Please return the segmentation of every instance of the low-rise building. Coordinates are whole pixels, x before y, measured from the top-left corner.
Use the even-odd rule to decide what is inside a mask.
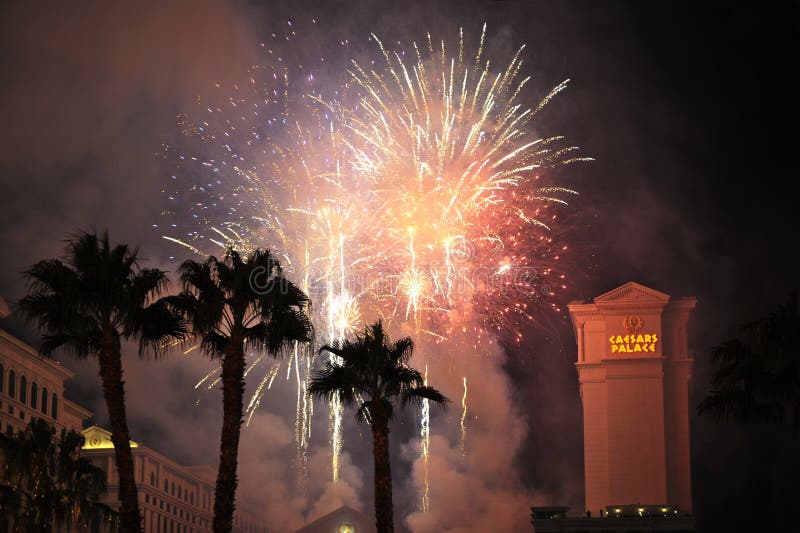
[[[80,432],[85,419],[91,417],[92,412],[64,398],[65,381],[75,374],[56,361],[43,357],[33,348],[5,331],[0,330],[0,431],[10,435],[25,429],[31,420],[35,418],[44,419],[58,430],[64,428]]]
[[[183,466],[154,450],[132,440],[131,447],[134,463],[135,481],[137,486],[144,533],[200,533],[212,530],[214,494],[216,471],[209,466]],[[116,510],[119,506],[118,495],[119,481],[114,461],[114,451],[110,432],[97,426],[92,426],[83,431],[85,439],[84,454],[107,473],[108,491],[101,500]],[[233,531],[240,533],[266,533],[258,514],[237,502]]]
[[[662,504],[650,505],[631,504],[627,505],[613,505],[600,512],[600,517],[590,513],[590,516],[571,515],[568,507],[531,507],[531,522],[536,533],[587,533],[591,532],[614,533],[635,533],[648,532],[691,533],[695,531],[695,520],[693,516],[682,514],[676,507]]]
[[[94,425],[82,431],[83,421],[93,416],[92,412],[64,398],[65,381],[76,375],[58,362],[44,357],[35,349],[0,328],[0,431],[10,435],[24,430],[33,418],[42,418],[59,430],[63,428],[80,432],[86,437],[83,452],[97,466],[105,471],[108,491],[100,501],[115,510],[119,509],[118,490],[119,484],[110,432]],[[150,448],[131,442],[144,533],[198,533],[212,530],[214,494],[216,471],[208,466],[183,466]],[[233,531],[240,533],[262,533],[266,531],[257,512],[238,500]],[[0,297],[0,319],[8,316],[8,308],[4,300]]]
[[[375,528],[374,519],[348,506],[345,505],[317,519],[298,530],[294,533],[375,533]]]

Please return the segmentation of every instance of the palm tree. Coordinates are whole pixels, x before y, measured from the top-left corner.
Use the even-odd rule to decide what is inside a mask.
[[[785,304],[765,318],[742,325],[738,336],[715,347],[712,352],[713,375],[711,379],[712,391],[699,405],[700,414],[710,414],[718,419],[732,418],[744,421],[757,421],[771,423],[790,423],[796,431],[800,426],[800,316],[798,308],[798,296],[796,290],[788,298]]]
[[[60,439],[56,439],[55,428],[40,419],[31,422],[25,432],[12,437],[0,435],[0,450],[3,454],[2,477],[7,489],[6,497],[14,512],[15,531],[42,533],[50,532],[53,525],[62,526],[69,530],[76,526],[85,529],[100,520],[114,522],[115,514],[108,507],[98,502],[99,496],[106,491],[105,472],[79,453],[84,443],[83,436],[73,431],[61,430]]]
[[[153,302],[169,285],[168,277],[162,270],[139,268],[138,251],[125,245],[110,246],[107,230],[101,237],[94,233],[81,232],[68,240],[65,258],[39,261],[24,273],[29,283],[29,294],[18,304],[29,320],[35,321],[44,333],[40,351],[45,357],[61,346],[78,358],[96,357],[110,421],[119,479],[120,514],[122,531],[126,533],[140,532],[140,519],[125,405],[121,342],[125,340],[138,340],[140,357],[149,352],[160,356],[172,340],[182,340],[186,329],[183,320],[160,300]]]
[[[444,406],[449,400],[435,389],[426,385],[422,376],[418,371],[408,366],[413,350],[413,341],[408,337],[391,342],[380,321],[368,327],[353,340],[346,340],[321,347],[320,352],[326,351],[336,356],[340,360],[327,361],[324,369],[315,374],[310,383],[308,393],[329,400],[338,396],[343,405],[353,407],[358,403],[356,414],[357,421],[370,423],[373,435],[375,508],[377,533],[389,533],[393,531],[393,510],[389,442],[389,425],[393,417],[394,404],[399,400],[402,407],[410,404],[419,406],[426,399]]]
[[[202,263],[189,260],[183,263],[179,269],[184,291],[169,300],[174,308],[186,316],[204,352],[210,357],[221,360],[223,396],[223,422],[220,444],[220,459],[215,494],[213,530],[217,533],[230,532],[232,527],[237,479],[238,448],[243,410],[245,347],[264,351],[273,356],[281,355],[284,348],[294,341],[305,342],[311,340],[311,324],[307,314],[308,298],[300,289],[285,278],[280,263],[268,250],[257,250],[245,258],[230,248],[222,261],[212,256]]]

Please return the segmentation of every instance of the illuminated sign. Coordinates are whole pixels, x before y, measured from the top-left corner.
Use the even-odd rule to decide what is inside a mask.
[[[659,340],[657,334],[637,334],[635,335],[627,335],[623,336],[619,335],[609,337],[612,353],[655,352],[657,342]]]
[[[619,335],[612,335],[609,339],[612,353],[630,353],[655,352],[656,346],[659,340],[657,334],[640,334],[645,322],[640,316],[626,316],[623,320],[622,325],[628,334],[623,336]]]

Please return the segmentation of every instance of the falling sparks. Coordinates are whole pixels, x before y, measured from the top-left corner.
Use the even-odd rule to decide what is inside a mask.
[[[263,397],[264,386],[268,390],[270,389],[275,378],[278,374],[280,367],[280,363],[275,363],[264,375],[256,388],[246,409],[247,417],[246,425],[249,426],[251,420]]]
[[[343,406],[339,397],[336,395],[329,401],[329,427],[332,468],[332,481],[338,481],[340,472],[340,460],[343,442],[342,427]]]
[[[421,414],[421,428],[420,432],[421,446],[421,454],[423,461],[423,487],[421,497],[421,510],[425,512],[429,511],[430,507],[429,461],[430,445],[430,401],[425,397],[422,401]],[[424,378],[424,385],[427,386],[428,380],[428,368],[426,364]]]
[[[461,402],[462,410],[460,421],[460,427],[461,433],[460,444],[461,458],[463,462],[466,458],[466,419],[468,410],[467,407],[467,394],[468,390],[467,385],[467,379],[465,375],[463,378],[463,390],[464,390]]]

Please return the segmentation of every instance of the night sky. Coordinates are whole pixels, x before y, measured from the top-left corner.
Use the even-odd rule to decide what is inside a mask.
[[[113,241],[139,244],[149,263],[173,271],[184,252],[161,239],[164,182],[171,172],[159,149],[180,136],[175,118],[215,83],[234,81],[262,57],[259,44],[288,19],[302,23],[313,17],[321,22],[300,46],[321,48],[349,35],[357,54],[371,31],[395,39],[421,39],[425,31],[452,32],[460,26],[475,33],[486,20],[492,51],[512,50],[527,42],[525,66],[541,92],[570,77],[570,87],[550,104],[540,119],[550,131],[563,134],[597,160],[565,172],[563,179],[582,194],[570,207],[570,291],[562,299],[589,299],[631,280],[672,295],[698,297],[694,328],[695,367],[691,404],[696,406],[709,386],[709,348],[731,335],[737,323],[765,315],[797,285],[795,199],[787,190],[796,179],[796,129],[800,115],[796,77],[800,24],[799,2],[726,3],[505,0],[462,2],[294,2],[146,2],[111,8],[106,2],[58,3],[5,2],[0,5],[0,248],[0,294],[11,303],[24,295],[20,272],[38,259],[59,255],[65,234],[80,228],[108,227]],[[576,349],[568,321],[554,320],[552,329],[534,333],[524,346],[508,350],[505,370],[525,433],[513,463],[529,505],[563,503],[582,509],[583,477],[580,404],[575,368]],[[796,438],[785,430],[716,422],[692,415],[693,490],[699,531],[711,531],[757,524],[762,531],[792,522],[800,467]],[[132,435],[137,439],[182,462],[215,464],[221,410],[211,392],[200,396],[191,386],[212,364],[197,356],[189,362],[178,355],[158,363],[130,361],[127,377]],[[244,465],[275,473],[273,484],[244,475],[240,492],[267,490],[266,498],[282,501],[281,474],[269,454],[291,452],[291,422],[281,422],[281,407],[266,407],[243,438]],[[346,444],[353,499],[371,505],[371,459],[368,445],[355,428]],[[107,420],[93,364],[66,360],[79,374],[68,386],[72,399],[95,410],[99,422]],[[12,314],[0,326],[36,345],[36,334]],[[305,509],[323,509],[333,498],[322,486]],[[398,477],[409,471],[400,459],[408,450],[397,444]],[[145,381],[153,390],[145,399],[134,393]],[[324,472],[324,453],[318,454],[318,469]],[[400,516],[412,512],[400,504]]]

